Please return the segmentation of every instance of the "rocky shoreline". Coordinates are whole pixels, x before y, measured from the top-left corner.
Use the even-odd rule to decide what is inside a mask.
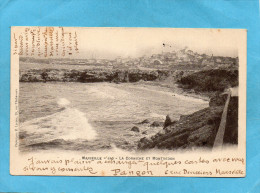
[[[221,94],[226,88],[238,86],[238,69],[211,69],[197,72],[182,77],[177,81],[180,87],[187,90],[193,89],[196,92],[210,97],[209,107],[198,111],[190,115],[182,115],[179,120],[171,120],[170,115],[167,116],[162,130],[152,137],[147,138],[145,137],[140,139],[137,149],[142,150],[155,148],[160,149],[168,149],[172,150],[179,149],[191,149],[199,147],[208,148],[212,148],[214,143],[215,138],[220,122],[226,98],[226,96]],[[238,144],[238,97],[232,97],[229,105],[227,117],[226,130],[224,138],[224,144]]]
[[[152,81],[165,78],[169,76],[171,72],[167,70],[141,70],[137,69],[129,70],[109,70],[93,69],[79,70],[57,69],[33,69],[25,71],[20,71],[20,77],[19,81],[22,82],[80,82],[84,83],[99,82],[113,82],[117,83],[122,82],[136,82],[141,80],[148,81]]]
[[[162,84],[164,80],[173,85],[177,83],[180,89],[187,93],[191,92],[195,95],[210,98],[209,107],[198,111],[189,115],[182,115],[179,120],[172,119],[171,115],[167,115],[164,123],[159,122],[149,123],[152,130],[153,126],[159,132],[148,137],[144,137],[140,139],[137,145],[137,150],[142,150],[155,148],[162,149],[190,149],[198,147],[205,147],[212,148],[219,125],[226,98],[226,96],[220,95],[226,88],[238,86],[238,70],[235,68],[222,68],[220,69],[211,69],[193,72],[187,71],[151,70],[129,69],[125,70],[121,69],[112,69],[108,70],[96,69],[77,70],[63,69],[32,69],[24,71],[20,71],[20,82],[80,82],[84,83],[101,82],[123,83],[128,82],[132,83],[140,81],[149,81],[153,84]],[[238,110],[238,97],[232,97],[230,103],[228,113],[227,129],[224,139],[225,143],[237,144]],[[133,132],[145,133],[139,131],[138,126],[132,128]],[[148,123],[139,123],[143,125]],[[167,87],[170,85],[163,85]]]

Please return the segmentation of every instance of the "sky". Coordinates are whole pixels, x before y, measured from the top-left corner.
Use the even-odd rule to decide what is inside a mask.
[[[239,37],[244,30],[227,30],[223,29],[219,30],[215,29],[185,29],[163,28],[79,28],[78,34],[79,38],[79,47],[80,51],[79,58],[114,58],[119,56],[123,58],[128,57],[137,57],[145,55],[149,55],[168,51],[177,50],[185,47],[199,53],[205,53],[210,55],[212,54],[216,56],[226,56],[237,57],[238,55]]]
[[[59,58],[64,50],[63,49],[64,46],[68,55],[73,58],[90,59],[88,58],[113,59],[118,57],[125,58],[129,57],[133,58],[143,56],[149,56],[153,54],[158,54],[164,52],[176,51],[186,47],[191,50],[202,54],[204,53],[209,55],[237,57],[241,48],[244,44],[246,36],[245,30],[233,29],[207,29],[161,28],[109,28],[63,27],[16,27],[12,29],[12,46],[13,52],[20,52],[19,49],[15,51],[15,47],[22,48],[23,52],[21,55],[31,56],[32,51],[34,50],[34,57],[50,57],[44,55],[46,49],[48,54],[49,54],[52,49],[54,52],[53,56]],[[71,42],[74,47],[74,34],[76,34],[78,53],[69,54],[68,47],[67,47]],[[61,40],[63,33],[64,37],[66,45],[65,46]],[[54,29],[52,37],[49,33]],[[58,33],[58,37],[56,41],[56,31]],[[56,43],[60,44],[56,49]],[[27,28],[31,30],[26,33]],[[69,34],[72,34],[70,41]],[[45,49],[45,46],[49,47]],[[36,54],[40,52],[40,55]]]

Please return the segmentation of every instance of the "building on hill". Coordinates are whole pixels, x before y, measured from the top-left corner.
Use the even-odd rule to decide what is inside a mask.
[[[156,58],[153,62],[154,65],[162,65],[163,63],[161,60],[157,59]]]
[[[216,64],[221,64],[223,61],[222,57],[214,57],[214,60]]]
[[[194,52],[192,50],[188,50],[187,53],[187,54],[192,55],[194,55]]]
[[[209,59],[208,57],[204,57],[204,59],[203,59],[201,64],[204,66],[214,66],[215,64],[214,57],[212,53],[212,55]]]

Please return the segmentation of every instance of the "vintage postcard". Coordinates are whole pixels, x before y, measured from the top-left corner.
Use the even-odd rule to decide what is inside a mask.
[[[184,176],[207,177],[244,177],[246,173],[246,68],[247,32],[243,29],[186,29],[164,28],[107,28],[63,27],[11,27],[11,85],[10,136],[10,174],[15,175],[91,176]]]

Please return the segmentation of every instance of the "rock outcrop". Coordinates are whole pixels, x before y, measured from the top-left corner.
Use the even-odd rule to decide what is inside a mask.
[[[164,124],[164,129],[155,135],[149,138],[143,137],[138,144],[138,149],[141,150],[154,148],[163,149],[190,149],[194,147],[205,147],[212,148],[220,122],[227,95],[220,95],[220,93],[230,86],[238,86],[238,73],[236,70],[222,69],[217,69],[215,70],[201,71],[181,78],[178,84],[187,85],[190,89],[194,89],[201,93],[211,91],[211,96],[209,104],[209,107],[198,111],[190,115],[182,115],[178,121],[172,121],[168,115]],[[224,143],[238,144],[238,97],[231,97],[228,109],[226,127],[224,138]]]
[[[144,120],[143,121],[138,123],[139,124],[149,124],[150,122],[150,120],[146,119]]]
[[[175,124],[177,121],[178,120],[174,120],[176,119],[172,116],[170,115],[167,115],[163,126],[164,126],[165,129],[167,126]]]
[[[159,79],[164,78],[170,75],[170,71],[154,70],[149,71],[147,70],[139,70],[135,69],[131,70],[99,70],[101,69],[93,70],[77,70],[55,69],[33,69],[26,71],[20,71],[20,82],[46,82],[50,81],[65,82],[81,82],[85,83],[98,82],[117,82],[115,83],[124,82],[136,82],[141,80],[148,81],[153,81]]]
[[[218,91],[220,92],[224,91],[225,88],[230,87],[234,87],[238,85],[238,71],[236,68],[230,69],[220,68],[222,69],[213,69],[200,71],[183,77],[179,79],[178,84],[179,82],[180,86],[186,89],[193,89],[198,92],[214,92]]]
[[[132,127],[131,131],[138,132],[140,132],[140,129],[138,127],[134,126],[135,127]]]
[[[165,128],[163,132],[158,133],[150,139],[143,139],[143,142],[138,143],[138,148],[141,149],[153,148],[155,147],[161,149],[169,149],[186,148],[196,146],[207,146],[209,147],[213,145],[216,133],[222,112],[222,106],[219,107],[207,108],[196,112],[192,114],[187,116],[183,116],[178,122]]]
[[[163,122],[155,121],[149,126],[152,127],[160,127],[164,125],[164,123]]]

